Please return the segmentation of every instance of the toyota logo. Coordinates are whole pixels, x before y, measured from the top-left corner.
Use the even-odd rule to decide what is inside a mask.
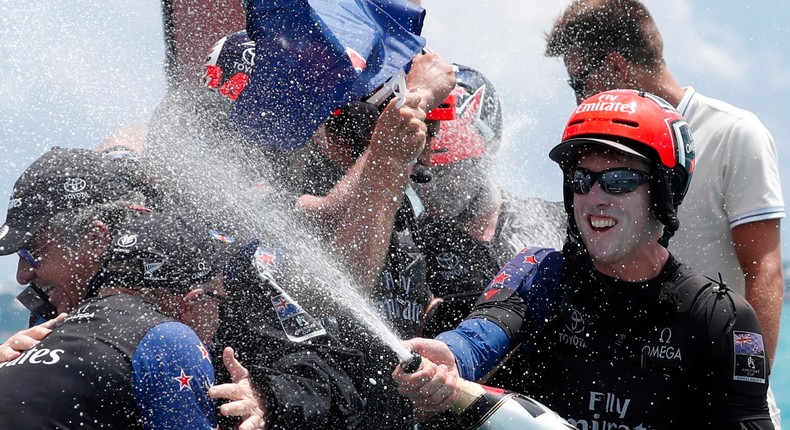
[[[73,193],[81,192],[85,189],[87,185],[86,181],[80,178],[70,178],[65,181],[63,185],[66,192]]]
[[[444,252],[437,255],[436,260],[437,264],[443,269],[450,270],[455,268],[459,263],[459,257],[451,252]]]
[[[583,332],[585,328],[585,322],[582,314],[575,309],[573,309],[570,322],[566,324],[566,328],[571,332],[577,334]]]

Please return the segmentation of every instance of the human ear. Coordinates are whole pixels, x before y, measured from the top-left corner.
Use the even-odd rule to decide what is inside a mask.
[[[626,87],[632,87],[633,83],[631,77],[631,64],[621,53],[614,51],[616,52],[610,52],[605,58],[606,67],[608,67],[610,71],[610,76],[612,76],[616,85],[621,86],[626,83]]]

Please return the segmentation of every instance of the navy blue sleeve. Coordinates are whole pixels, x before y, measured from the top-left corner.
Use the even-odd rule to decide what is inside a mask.
[[[528,341],[533,331],[541,329],[556,298],[564,260],[561,253],[549,248],[525,248],[504,266],[483,292],[469,316],[456,329],[440,334],[437,338],[447,344],[456,357],[456,363],[461,374],[465,379],[478,380],[488,372],[513,347],[524,341]]]
[[[214,429],[218,427],[214,400],[208,397],[207,391],[214,383],[214,371],[209,353],[195,333],[186,325],[176,322],[170,322],[156,325],[146,334],[138,345],[132,358],[132,377],[133,393],[138,413],[143,420],[147,429]]]
[[[456,358],[456,365],[462,378],[473,381],[478,380],[488,373],[496,364],[510,349],[510,343],[507,335],[498,325],[484,319],[478,319],[464,320],[456,329],[439,334],[436,339],[446,343]]]

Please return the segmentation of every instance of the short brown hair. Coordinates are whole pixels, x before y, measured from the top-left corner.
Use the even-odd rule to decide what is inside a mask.
[[[663,63],[663,40],[651,15],[643,4],[635,0],[576,0],[557,18],[551,31],[546,34],[547,45],[545,55],[551,57],[565,56],[571,49],[579,49],[586,56],[586,60],[602,59],[611,52],[618,52],[629,61],[642,66],[656,66]]]

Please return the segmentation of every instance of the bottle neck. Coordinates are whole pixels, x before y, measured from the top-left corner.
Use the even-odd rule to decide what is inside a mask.
[[[460,389],[460,395],[457,401],[451,405],[451,411],[457,414],[459,414],[465,411],[479,398],[485,394],[485,389],[479,384],[459,378],[457,384]]]

